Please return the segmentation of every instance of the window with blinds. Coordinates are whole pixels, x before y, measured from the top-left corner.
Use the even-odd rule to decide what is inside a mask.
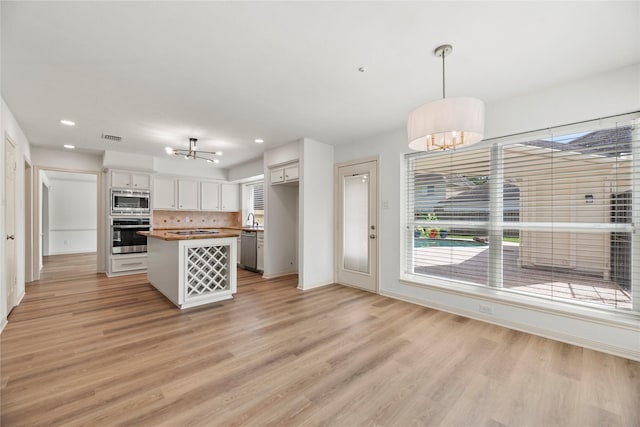
[[[254,182],[246,185],[244,193],[248,212],[253,214],[253,222],[264,226],[264,182]]]
[[[639,254],[633,255],[633,194],[640,192],[640,151],[637,147],[640,131],[640,126],[627,122],[605,126],[548,132],[541,136],[498,141],[466,150],[407,154],[405,161],[407,198],[404,275],[421,282],[444,286],[453,282],[491,287],[522,294],[614,309],[640,311],[640,288],[634,287],[633,262],[640,263]]]
[[[264,185],[265,184],[261,183],[251,185],[251,197],[252,201],[251,204],[253,208],[254,213],[259,210],[262,214],[264,210]]]

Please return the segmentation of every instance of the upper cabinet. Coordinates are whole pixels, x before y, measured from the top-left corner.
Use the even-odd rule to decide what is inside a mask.
[[[209,182],[201,182],[200,187],[201,210],[234,212],[240,210],[240,202],[239,191],[240,189],[238,184],[232,184]]]
[[[201,208],[202,210],[213,211],[220,211],[220,184],[212,182],[201,182],[200,192]]]
[[[290,182],[297,182],[299,179],[299,163],[273,168],[270,171],[271,184],[282,184]]]
[[[120,188],[137,189],[150,190],[150,175],[148,174],[137,173],[122,171],[111,171],[111,188]]]
[[[153,204],[154,209],[176,209],[177,185],[177,180],[172,178],[160,177],[155,177],[154,179]]]
[[[198,195],[198,186],[199,182],[194,180],[184,180],[180,179],[178,182],[178,209],[187,210],[199,210]]]
[[[239,194],[240,188],[238,184],[232,184],[172,178],[158,176],[154,178],[154,185],[153,209],[220,211],[235,212],[240,210],[240,198]]]
[[[221,211],[231,212],[240,211],[240,196],[239,194],[240,188],[238,184],[226,184],[222,183],[221,186],[220,196],[221,196]]]

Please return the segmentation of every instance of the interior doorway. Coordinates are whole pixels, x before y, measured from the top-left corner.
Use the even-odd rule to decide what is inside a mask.
[[[377,168],[377,160],[360,162],[337,166],[336,181],[338,186],[337,193],[338,200],[337,207],[338,214],[337,263],[337,279],[339,283],[356,287],[378,293],[378,257]]]
[[[66,260],[77,255],[85,265],[87,259],[93,259],[93,273],[103,271],[102,258],[103,225],[101,186],[101,173],[95,172],[55,169],[36,168],[34,176],[34,186],[37,190],[34,200],[34,223],[37,230],[32,259],[38,267],[32,279],[40,280],[46,257],[63,256]]]

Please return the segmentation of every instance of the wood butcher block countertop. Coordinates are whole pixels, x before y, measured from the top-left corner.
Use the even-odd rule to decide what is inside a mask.
[[[264,231],[264,228],[244,227],[226,227],[224,228],[206,229],[202,228],[196,229],[154,229],[150,231],[139,231],[138,234],[167,241],[204,239],[219,238],[237,237],[240,235],[240,231]],[[175,234],[178,232],[192,231],[193,230],[204,230],[213,232],[187,235],[181,234]]]

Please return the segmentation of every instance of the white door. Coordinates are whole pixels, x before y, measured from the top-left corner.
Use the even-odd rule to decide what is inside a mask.
[[[336,181],[338,186],[338,254],[337,277],[339,283],[354,286],[374,292],[378,292],[378,267],[377,263],[378,243],[377,204],[377,161],[370,161],[362,163],[339,167]]]
[[[17,262],[16,243],[15,220],[15,216],[16,172],[16,148],[12,141],[5,139],[5,192],[6,196],[5,223],[5,231],[6,235],[5,244],[5,267],[6,265],[5,280],[7,293],[6,306],[6,313],[9,313],[15,304],[17,289],[16,266]]]

